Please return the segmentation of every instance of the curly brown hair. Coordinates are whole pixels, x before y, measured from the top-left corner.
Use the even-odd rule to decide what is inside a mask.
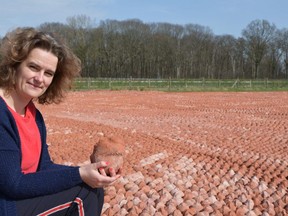
[[[6,34],[2,41],[0,52],[1,59],[0,68],[0,87],[4,89],[8,93],[15,88],[14,86],[17,68],[28,56],[31,51],[35,48],[39,48],[49,52],[58,57],[57,69],[51,84],[45,92],[45,93],[36,99],[41,104],[60,103],[64,97],[67,90],[71,88],[73,79],[80,74],[81,68],[81,63],[79,59],[64,42],[51,33],[44,32],[28,27],[23,28],[18,28]]]

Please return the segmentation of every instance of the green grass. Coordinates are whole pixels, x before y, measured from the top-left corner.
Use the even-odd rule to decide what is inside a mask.
[[[179,79],[136,79],[120,79],[82,78],[78,79],[74,82],[73,89],[76,90],[128,90],[147,91],[151,90],[162,91],[189,92],[212,91],[288,91],[288,80],[269,80],[265,79],[261,80],[218,80],[214,79],[210,80],[200,79],[191,79],[187,80]]]

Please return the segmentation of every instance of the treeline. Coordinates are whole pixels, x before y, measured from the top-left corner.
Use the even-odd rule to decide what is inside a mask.
[[[210,28],[195,24],[179,25],[164,23],[145,23],[136,19],[122,21],[112,20],[101,21],[98,25],[94,25],[89,16],[82,15],[67,18],[67,24],[57,23],[45,23],[39,26],[39,29],[52,32],[56,32],[63,37],[81,60],[83,65],[82,76],[86,77],[143,78],[172,78],[187,79],[196,78],[219,79],[259,79],[263,78],[276,79],[288,79],[288,29],[280,29],[266,20],[255,20],[250,23],[242,31],[241,37],[237,38],[231,35],[215,35]]]

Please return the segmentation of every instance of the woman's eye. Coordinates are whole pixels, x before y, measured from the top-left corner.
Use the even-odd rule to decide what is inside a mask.
[[[51,77],[55,76],[54,75],[54,73],[52,72],[45,72],[46,76]]]
[[[33,65],[30,65],[29,68],[34,71],[38,70],[37,69],[37,67]]]

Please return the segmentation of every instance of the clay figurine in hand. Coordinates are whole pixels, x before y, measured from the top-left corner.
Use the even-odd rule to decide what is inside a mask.
[[[114,168],[117,174],[122,167],[123,163],[123,158],[125,151],[125,146],[124,141],[120,138],[115,136],[111,137],[105,137],[105,136],[100,138],[98,142],[94,145],[94,149],[93,152],[90,157],[91,163],[95,163],[101,161],[105,161],[109,162],[109,164],[105,169],[106,174],[109,175],[109,168],[112,167]]]

